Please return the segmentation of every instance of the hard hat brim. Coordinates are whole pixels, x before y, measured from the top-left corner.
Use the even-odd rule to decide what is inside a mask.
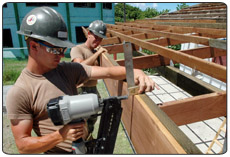
[[[92,32],[94,32],[92,33],[99,37],[104,38],[108,38],[106,36],[99,33],[93,30],[88,29]]]
[[[46,37],[33,34],[31,35],[26,34],[20,31],[17,31],[17,33],[22,35],[37,39],[48,42],[49,43],[55,46],[60,47],[64,47],[71,48],[77,45],[75,45],[75,44],[67,40],[63,40],[55,38],[48,36],[46,36]]]

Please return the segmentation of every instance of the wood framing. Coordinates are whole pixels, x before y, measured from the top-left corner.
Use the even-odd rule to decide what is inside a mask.
[[[122,120],[129,136],[135,149],[138,154],[201,154],[201,152],[183,132],[178,127],[178,126],[227,115],[227,96],[226,91],[221,90],[206,83],[193,76],[185,73],[174,67],[170,66],[170,63],[181,63],[193,69],[198,70],[212,77],[227,83],[227,77],[226,66],[203,60],[207,58],[223,57],[227,55],[226,47],[226,40],[219,40],[218,38],[226,38],[226,5],[223,3],[201,3],[198,5],[180,10],[180,11],[157,17],[152,19],[138,20],[125,23],[107,24],[107,39],[103,39],[102,46],[109,51],[101,55],[101,66],[124,66],[124,59],[117,60],[117,53],[123,53],[123,42],[128,42],[132,43],[134,54],[138,53],[139,55],[133,57],[134,68],[142,69],[151,68],[155,68],[160,76],[166,78],[176,85],[192,95],[192,97],[174,101],[156,104],[145,94],[132,96],[122,102],[123,111]],[[127,83],[124,81],[105,79],[104,81],[111,96],[127,95]],[[184,43],[193,43],[202,44],[201,47],[185,50],[174,50],[169,48],[171,46]],[[140,50],[147,50],[155,53],[151,55],[145,54]],[[219,16],[217,18],[207,14]]]
[[[123,41],[127,41],[135,44],[141,46],[141,47],[157,53],[163,56],[171,59],[175,61],[179,62],[196,69],[207,74],[220,80],[226,82],[226,67],[209,62],[208,62],[196,57],[186,55],[182,53],[178,53],[177,51],[170,49],[145,41],[128,36],[118,32],[112,31],[114,30],[109,30],[109,32],[115,36],[119,36]]]
[[[165,113],[160,110],[157,105],[152,102],[149,98],[144,95],[139,95],[135,96],[131,96],[126,100],[122,101],[122,105],[123,109],[122,119],[124,124],[137,152],[141,154],[154,154],[152,153],[161,154],[200,154],[201,152],[195,146],[184,134],[175,124]],[[110,95],[114,96],[121,95],[127,95],[127,84],[124,82],[109,79],[105,79],[106,84],[109,91]],[[101,58],[101,62],[102,66],[118,66],[118,64],[112,60],[108,54],[103,54]],[[145,128],[147,125],[149,130],[151,130],[148,134]]]

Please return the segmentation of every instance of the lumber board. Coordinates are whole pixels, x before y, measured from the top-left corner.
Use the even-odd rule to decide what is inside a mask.
[[[214,20],[218,23],[222,22],[226,22],[226,19],[228,18],[224,17],[200,17],[199,20]],[[180,19],[185,20],[193,20],[196,18],[157,18],[163,21],[164,20],[175,20],[173,21],[182,20]]]
[[[201,154],[200,150],[194,145],[191,141],[177,126],[157,105],[153,103],[151,99],[144,94],[142,95],[136,95],[134,100],[133,117],[132,123],[131,138],[135,148],[138,153],[143,154]],[[148,129],[145,127],[148,126]]]
[[[116,26],[111,24],[107,24],[107,26],[112,27],[122,27],[124,29],[130,30],[134,30],[145,33],[151,33],[159,37],[163,37],[177,40],[181,40],[187,42],[191,42],[199,44],[201,44],[213,47],[218,46],[215,48],[221,48],[226,49],[226,41],[217,40],[205,37],[189,35],[185,35],[174,33],[160,31],[145,29],[138,29],[131,27],[123,26]],[[215,43],[217,44],[212,44]]]
[[[122,101],[123,112],[122,116],[122,120],[133,144],[137,153],[140,154],[187,154],[185,153],[192,154],[202,154],[199,150],[188,138],[175,124],[172,120],[170,120],[164,112],[145,95],[130,96],[128,100]],[[114,83],[108,84],[108,82],[105,82],[108,90],[113,91],[112,94],[119,95],[127,95],[127,83],[125,82],[121,85],[114,85]],[[108,54],[102,54],[102,62],[103,66],[110,66],[117,65],[116,62],[111,59]],[[118,91],[117,88],[121,88]],[[148,129],[145,127],[148,126]]]
[[[157,54],[152,54],[154,55],[148,55],[136,57],[133,58],[133,64],[134,68],[140,69],[153,68],[161,66],[165,66],[170,64],[170,60],[169,59],[164,57]],[[216,49],[216,48],[212,50],[212,48],[210,47],[204,47],[200,48],[196,48],[187,50],[181,50],[180,52],[194,56],[198,57],[203,59],[208,58],[222,56],[226,56],[226,51],[221,49]],[[124,59],[120,59],[122,60],[117,60],[117,63],[122,66],[126,65]],[[162,69],[161,71],[166,71]],[[176,63],[175,61],[174,63]]]
[[[189,26],[191,27],[174,26],[164,25],[160,25],[145,23],[141,24],[137,23],[118,23],[118,25],[134,27],[138,27],[141,28],[145,26],[152,30],[167,30],[171,32],[178,33],[199,33],[209,35],[218,35],[219,39],[221,37],[226,37],[226,30],[217,29],[207,28],[196,28]]]
[[[192,36],[184,35],[175,33],[171,33],[160,31],[144,29],[138,29],[130,27],[125,26],[121,27],[123,26],[116,26],[111,24],[107,24],[107,26],[112,27],[118,27],[116,28],[122,27],[123,29],[132,30],[136,30],[140,32],[147,33],[151,33],[159,37],[163,37],[177,40],[181,40],[187,42],[191,42],[199,44],[208,45],[209,45],[209,38],[204,37]]]
[[[204,59],[206,58],[210,58],[222,56],[226,56],[227,54],[226,50],[215,48],[205,46],[205,47],[196,48],[192,49],[184,50],[180,50],[180,52],[194,56]]]
[[[175,15],[171,14],[165,15],[161,15],[160,18],[185,18],[190,17],[195,18],[193,17],[200,19],[198,18],[207,17],[212,18],[213,16],[220,17],[225,17],[227,16],[226,12],[222,13],[216,13],[202,14],[195,14],[197,13],[191,14],[179,14]]]
[[[124,35],[120,33],[110,30],[108,30],[110,33],[116,36],[117,36],[123,40],[130,42],[143,48],[157,53],[158,54],[171,59],[175,61],[186,65],[192,68],[200,71],[220,80],[224,82],[226,82],[226,67],[210,62],[204,60],[193,56],[184,54],[177,51],[160,46],[152,43]]]
[[[112,37],[104,39],[103,39],[101,43],[99,44],[103,46],[104,45],[116,44],[121,43],[120,39],[117,37]]]
[[[131,136],[132,142],[134,146],[137,153],[142,154],[156,154],[154,153],[161,154],[186,154],[186,153],[183,149],[161,122],[157,117],[148,107],[139,96],[136,96],[137,99],[134,100],[135,105],[133,111],[133,116],[132,125]]]
[[[110,96],[116,96],[127,95],[128,91],[127,90],[127,84],[123,83],[123,81],[119,81],[110,79],[104,79],[104,81],[105,83]],[[122,120],[125,126],[127,132],[130,136],[131,124],[132,115],[133,101],[133,97],[129,97],[128,99],[122,101],[122,105],[121,103],[123,109],[122,118]],[[101,55],[101,66],[106,67],[114,66],[118,66],[118,64],[108,55],[110,54],[105,53]]]
[[[227,112],[227,99],[226,92],[215,92],[217,93],[206,94],[190,98],[186,98],[186,99],[169,102],[164,103],[159,107],[178,125],[183,125],[191,123],[219,117],[224,116],[226,116]]]
[[[102,46],[107,49],[109,54],[114,54],[121,53],[125,52],[123,50],[123,43],[121,44],[108,45]],[[134,51],[138,51],[140,47],[137,45],[132,44],[132,47]],[[124,41],[122,40],[121,40],[122,42]]]
[[[118,66],[119,66],[112,58],[111,60],[111,56],[107,53],[103,53],[100,57],[101,62],[101,66],[105,67]],[[119,80],[105,79],[104,78],[104,82],[110,86],[114,88],[110,89],[112,88],[108,88],[108,90],[111,96],[119,96],[117,95],[118,93],[118,88]]]
[[[225,9],[220,9],[222,10],[218,9],[213,9],[209,10],[202,10],[194,11],[190,11],[186,10],[188,11],[182,10],[174,12],[168,13],[168,15],[171,14],[171,15],[182,14],[203,14],[218,13],[224,13],[222,12],[226,13],[228,11]]]
[[[146,40],[147,41],[150,43],[156,44],[162,46],[167,46],[181,44],[186,42],[184,41],[178,40],[167,38],[156,38],[158,39]]]
[[[226,7],[226,5],[220,5],[218,6],[214,6],[200,7],[196,7],[186,8],[188,9],[184,8],[183,11],[189,10],[188,11],[194,10],[193,11],[201,10],[205,10],[218,9],[225,9]]]
[[[179,22],[174,22],[176,21],[168,22],[164,22],[160,21],[162,22],[156,22],[156,24],[161,25],[167,25],[178,26],[191,27],[208,28],[221,29],[225,29],[227,28],[227,24],[225,23],[195,23]]]
[[[123,52],[123,44],[115,44],[111,45],[107,45],[102,47],[105,48],[107,49],[109,54],[115,54]]]
[[[218,48],[226,50],[227,49],[227,45],[226,40],[211,39],[210,39],[209,41],[209,45],[212,47]]]
[[[187,20],[183,19],[185,20],[181,19],[174,20],[172,19],[162,19],[164,20],[160,19],[155,19],[157,18],[153,19],[151,18],[152,19],[138,20],[134,21],[137,22],[143,23],[144,22],[151,23],[155,23],[164,21],[165,22],[176,22],[174,21],[178,22],[193,23],[216,23],[216,20],[215,20],[211,19],[213,20],[208,19],[204,20],[196,19],[190,20],[192,19],[185,19]]]
[[[164,57],[157,54],[153,54],[155,55],[142,56],[136,57],[133,58],[133,67],[137,69],[141,69],[152,68],[162,66],[168,65],[170,64],[170,60],[168,58],[164,58]],[[125,66],[125,61],[123,60],[117,60],[117,63],[122,66]]]

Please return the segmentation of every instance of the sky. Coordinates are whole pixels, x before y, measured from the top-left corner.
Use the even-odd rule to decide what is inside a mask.
[[[150,7],[151,8],[155,8],[159,11],[162,11],[164,9],[169,9],[171,13],[172,12],[173,12],[177,10],[176,8],[178,4],[181,4],[179,3],[126,3],[132,6],[137,7],[141,9],[143,12],[146,8]],[[200,3],[185,3],[190,6],[195,5]]]

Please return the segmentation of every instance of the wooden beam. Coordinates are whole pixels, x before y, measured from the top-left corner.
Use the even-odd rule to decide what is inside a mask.
[[[123,44],[113,44],[115,45],[110,45],[102,46],[107,49],[109,54],[115,54],[123,52]]]
[[[226,56],[227,54],[226,50],[216,48],[208,47],[205,46],[205,47],[196,48],[192,49],[184,50],[180,50],[180,52],[194,56],[204,59],[206,58],[210,58],[222,56]]]
[[[148,27],[152,30],[167,30],[171,32],[178,33],[196,33],[207,34],[214,35],[218,35],[219,39],[221,37],[226,37],[226,30],[217,29],[205,28],[206,29],[202,28],[186,27],[176,26],[160,25],[145,23],[139,24],[141,23],[117,23],[120,25],[124,26],[135,27],[142,28],[143,26]]]
[[[88,37],[88,32],[86,28],[82,27],[81,27],[86,38]]]
[[[226,9],[226,5],[221,5],[219,6],[214,6],[200,7],[195,7],[193,9],[193,7],[185,9],[187,8],[184,8],[183,11],[189,10],[187,11],[196,10],[204,10],[217,9]]]
[[[121,43],[120,39],[117,37],[109,37],[111,38],[107,38],[103,39],[100,45],[105,45],[116,44]]]
[[[156,38],[158,39],[146,40],[147,41],[150,43],[151,43],[163,46],[177,45],[178,44],[184,43],[184,41],[172,39],[166,38]]]
[[[140,69],[151,68],[168,65],[170,64],[170,60],[167,58],[165,58],[157,54],[155,54],[153,55],[141,56],[133,58],[133,64],[134,68]],[[208,58],[222,56],[226,56],[226,51],[221,49],[213,49],[209,47],[204,47],[200,48],[196,48],[194,49],[184,50],[180,51],[180,52],[194,56],[198,57],[203,59]],[[116,60],[119,65],[124,66],[125,64],[125,63],[124,59],[120,60]],[[120,51],[121,52],[123,52],[123,48],[121,51],[120,47],[121,48],[123,47],[119,46]]]
[[[116,28],[122,27],[123,29],[132,30],[136,30],[140,32],[147,33],[151,33],[159,37],[163,37],[177,40],[181,40],[187,42],[191,42],[199,44],[208,45],[209,45],[209,38],[203,37],[191,36],[178,34],[174,33],[170,33],[159,31],[144,29],[138,29],[138,30],[135,28],[129,27],[123,26],[125,27],[112,25],[111,24],[107,24],[108,27],[118,27]]]
[[[141,69],[149,68],[153,68],[155,67],[168,65],[170,64],[170,60],[161,56],[157,54],[153,54],[155,55],[142,56],[136,57],[133,58],[133,64],[134,68]],[[123,60],[117,60],[117,63],[122,66],[125,66],[125,61]]]
[[[136,96],[134,110],[133,108],[133,113],[131,139],[136,151],[137,152],[141,154],[152,154],[157,151],[157,154],[179,154],[179,152],[183,154],[186,154],[178,143],[171,135],[156,115],[151,111],[143,100],[138,96]],[[175,144],[176,148],[172,146]]]
[[[137,153],[140,154],[202,154],[199,150],[177,126],[168,117],[162,110],[147,97],[144,95],[139,95],[137,96],[130,96],[129,99],[122,101],[123,112],[122,116],[122,120],[125,125],[130,138],[131,139]],[[120,93],[121,95],[127,95],[127,83],[124,82],[121,86],[122,86],[121,91],[119,92],[118,85],[115,85],[116,80],[111,80],[115,83],[111,83],[105,82],[108,90],[112,91],[112,95]],[[106,66],[116,66],[117,64],[111,58],[108,54],[103,54],[102,64]]]
[[[218,13],[225,13],[228,11],[225,9],[220,9],[222,10],[218,9],[212,9],[210,10],[205,10],[191,11],[185,10],[187,11],[182,10],[175,12],[167,13],[171,15],[184,14],[203,14]]]
[[[171,59],[178,62],[186,65],[194,69],[198,70],[218,79],[222,81],[226,82],[226,67],[210,62],[204,60],[193,56],[189,56],[187,55],[174,50],[170,49],[151,43],[138,39],[130,37],[114,31],[110,30],[108,30],[110,33],[116,36],[117,36],[123,40],[130,42],[139,46],[145,49],[158,53],[158,54]]]
[[[226,40],[211,39],[210,39],[209,43],[210,47],[213,47],[222,49],[226,50],[227,49]]]
[[[209,119],[224,116],[228,115],[227,114],[227,99],[226,92],[217,92],[219,93],[214,93],[202,95],[190,98],[185,98],[187,99],[180,100],[164,103],[163,104],[160,108],[178,125],[183,125],[191,123]]]
[[[141,32],[147,33],[151,33],[157,36],[162,37],[178,40],[181,40],[185,42],[191,42],[199,44],[201,44],[209,46],[213,45],[212,46],[212,47],[216,46],[216,44],[210,44],[213,43],[213,39],[205,37],[196,36],[188,35],[184,35],[175,33],[171,33],[167,32],[159,31],[144,29],[138,29],[130,27],[123,26],[118,26],[110,24],[107,24],[107,26],[111,27],[115,27],[119,28],[122,27],[123,29],[130,30],[135,30]],[[214,41],[217,42],[217,45],[220,45],[219,43],[221,42],[221,47],[219,46],[216,48],[221,48],[226,49],[226,41],[216,40]]]
[[[222,13],[216,13],[202,14],[182,14],[172,15],[174,14],[170,15],[172,14],[164,15],[160,15],[159,19],[160,18],[192,18],[196,17],[198,19],[203,17],[207,17],[212,18],[215,16],[216,17],[225,17],[227,16],[226,12]]]
[[[225,29],[227,28],[227,24],[225,23],[195,23],[179,22],[174,22],[176,21],[170,22],[164,22],[160,21],[162,22],[156,22],[156,24],[161,25],[168,25],[177,26],[192,27],[207,28],[221,29]]]
[[[165,20],[159,19],[147,19],[143,20],[137,20],[134,22],[139,22],[141,23],[146,22],[150,23],[165,22],[178,22],[193,23],[216,23],[216,20],[211,20],[209,19],[210,20],[205,20],[195,19],[197,20],[193,19],[194,20],[188,19],[185,20],[181,19],[174,20],[172,19],[163,19]]]

